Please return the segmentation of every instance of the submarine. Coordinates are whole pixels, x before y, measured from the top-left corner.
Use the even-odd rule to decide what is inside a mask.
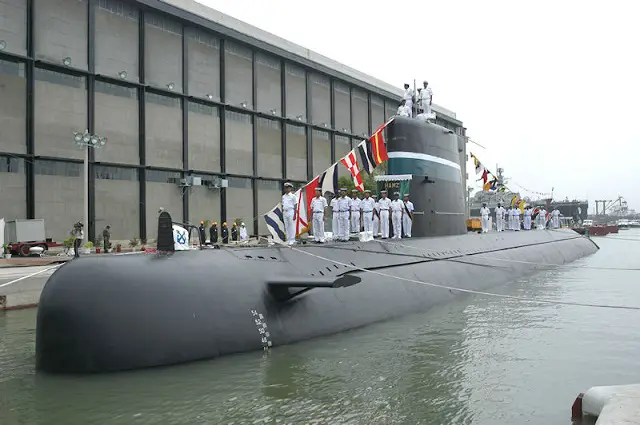
[[[471,291],[483,291],[554,265],[563,265],[589,255],[600,249],[592,240],[568,229],[519,231],[479,234],[466,232],[465,182],[461,166],[465,159],[465,140],[444,127],[414,118],[397,117],[387,126],[388,175],[408,180],[415,209],[412,238],[341,242],[337,243],[244,247],[220,246],[186,250],[175,250],[175,230],[189,227],[172,221],[169,212],[161,212],[158,221],[158,240],[156,253],[82,257],[62,265],[48,280],[40,297],[36,330],[36,369],[51,373],[102,373],[171,365],[275,347],[333,334],[422,311]]]

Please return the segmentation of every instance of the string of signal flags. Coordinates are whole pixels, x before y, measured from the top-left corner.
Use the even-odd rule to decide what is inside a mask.
[[[295,222],[296,236],[303,234],[310,229],[311,201],[315,195],[316,188],[321,188],[323,195],[327,192],[338,193],[338,166],[345,166],[350,173],[357,191],[364,192],[364,182],[362,173],[372,174],[377,166],[388,160],[388,154],[383,136],[384,129],[395,119],[391,118],[377,129],[368,139],[363,140],[353,149],[338,161],[294,193],[297,200],[296,223]],[[285,241],[284,222],[281,201],[263,216],[269,231],[276,242],[281,243]]]

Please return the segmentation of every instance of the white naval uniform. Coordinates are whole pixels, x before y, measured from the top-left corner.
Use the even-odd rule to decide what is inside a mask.
[[[324,233],[324,215],[325,209],[328,205],[326,199],[322,196],[312,198],[310,205],[311,206],[312,218],[312,224],[314,240],[317,242],[325,242]]]
[[[360,222],[361,200],[357,197],[354,198],[351,198],[351,204],[350,208],[351,212],[351,220],[350,218],[351,226],[351,233],[360,233]]]
[[[373,217],[373,211],[375,207],[375,200],[370,197],[369,198],[365,198],[361,200],[362,215],[363,227],[365,232],[369,232],[372,231]]]
[[[339,198],[338,202],[339,212],[339,223],[340,236],[343,241],[349,241],[349,213],[351,205],[351,198],[345,196]]]
[[[496,222],[496,228],[498,232],[504,231],[505,227],[505,211],[504,207],[500,206],[495,208]]]
[[[380,211],[380,206],[378,201],[375,201],[374,206],[374,212],[372,222],[372,230],[374,237],[378,236],[380,228],[380,221],[379,217]],[[376,211],[378,215],[375,214]]]
[[[481,207],[480,210],[481,218],[482,232],[485,233],[489,231],[489,216],[490,212],[489,208],[485,207]]]
[[[407,237],[411,237],[412,221],[412,215],[408,214],[407,209],[410,213],[414,213],[414,204],[410,201],[404,202],[405,208],[402,223],[404,230],[404,235]]]
[[[381,198],[378,202],[380,210],[380,223],[382,238],[389,238],[389,212],[391,208],[391,202],[390,198]]]
[[[518,231],[521,229],[520,220],[520,216],[521,212],[519,208],[514,208],[514,215],[515,213],[514,222],[514,226],[516,231]]]
[[[398,115],[400,116],[411,117],[411,109],[405,105],[406,106],[402,106],[402,105],[398,107],[397,114]]]
[[[514,209],[513,207],[508,210],[508,217],[509,223],[508,221],[509,230],[515,230],[515,224],[514,226],[515,218],[515,214]]]
[[[333,240],[337,240],[340,234],[339,225],[339,216],[338,199],[339,198],[335,197],[331,200],[330,205],[332,209],[332,234]]]
[[[554,229],[560,228],[560,211],[556,209],[554,209],[551,214],[552,226],[553,230]]]
[[[523,217],[524,225],[524,229],[526,230],[530,230],[531,228],[531,218],[532,213],[531,209],[525,209],[524,212],[524,219]]]
[[[293,192],[285,193],[282,197],[282,206],[285,229],[285,232],[288,244],[294,244],[296,235],[295,227],[295,223],[294,216],[297,204],[297,200]]]
[[[545,209],[542,209],[538,214],[538,219],[539,227],[542,231],[543,230],[546,228],[546,215],[547,213]]]
[[[399,200],[395,200],[391,202],[392,221],[393,229],[393,239],[401,239],[401,231],[402,221],[404,206],[402,201]]]
[[[246,228],[245,226],[241,226],[240,229],[240,240],[242,241],[246,241],[248,237]]]
[[[424,114],[429,115],[431,114],[431,105],[432,93],[433,95],[431,88],[427,87],[426,89],[422,87],[421,94],[422,106],[424,113]]]
[[[413,98],[414,92],[412,88],[405,89],[403,100],[404,99],[405,101],[405,105],[408,107],[409,111],[413,111],[412,110],[413,102]],[[409,114],[410,117],[412,115],[411,112]]]

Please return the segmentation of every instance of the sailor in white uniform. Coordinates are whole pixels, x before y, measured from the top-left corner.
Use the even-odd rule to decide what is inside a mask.
[[[401,231],[402,221],[404,210],[404,206],[403,202],[399,198],[399,192],[394,192],[394,199],[391,203],[391,207],[393,231],[393,239],[401,239]]]
[[[339,225],[339,214],[338,201],[339,197],[334,194],[334,196],[330,202],[330,206],[332,210],[332,239],[337,240],[340,234]]]
[[[515,209],[512,205],[511,207],[508,211],[509,219],[509,230],[514,231],[515,229]]]
[[[504,231],[505,227],[505,211],[504,207],[502,207],[501,203],[498,203],[497,207],[495,208],[496,222],[496,228],[498,232],[500,232]]]
[[[381,238],[385,239],[389,238],[389,212],[391,208],[391,200],[387,196],[387,191],[382,189],[381,194],[381,198],[378,202],[380,210],[380,216]]]
[[[411,236],[412,223],[414,210],[414,205],[409,199],[409,194],[407,193],[403,195],[404,200],[403,204],[404,204],[403,218],[402,223],[404,231],[404,236],[410,238]]]
[[[424,80],[423,84],[423,88],[420,93],[421,95],[421,102],[422,108],[424,112],[427,116],[431,114],[432,99],[433,95],[431,88],[428,87],[428,82]]]
[[[351,205],[351,200],[346,194],[347,188],[340,188],[340,198],[338,199],[339,219],[339,223],[340,237],[342,241],[349,241],[349,217]]]
[[[399,106],[397,111],[397,115],[407,117],[411,117],[411,109],[407,106],[406,105],[405,100],[402,100]]]
[[[560,228],[560,221],[561,213],[555,206],[551,214],[552,226],[553,229],[557,229]]]
[[[519,231],[521,228],[520,216],[521,212],[519,208],[515,207],[514,210],[514,226],[515,226],[514,230]]]
[[[531,219],[532,211],[529,205],[525,206],[523,221],[525,231],[526,230],[531,230]]]
[[[352,192],[351,207],[350,205],[351,215],[350,219],[351,223],[351,233],[359,233],[361,226],[361,200],[358,196],[358,190],[353,188]]]
[[[410,112],[409,115],[411,118],[412,114],[413,100],[414,94],[414,90],[410,87],[408,83],[404,83],[404,90],[405,90],[404,94],[403,99]]]
[[[375,237],[379,235],[380,223],[380,206],[376,195],[372,195],[372,197],[371,197],[374,201],[374,206],[372,222],[372,228],[373,236]]]
[[[373,217],[373,213],[375,206],[375,200],[370,196],[371,190],[365,190],[365,197],[361,201],[362,216],[363,226],[364,232],[372,232]]]
[[[247,241],[248,237],[247,230],[244,222],[242,222],[240,228],[240,240],[243,241]]]
[[[480,209],[482,231],[482,233],[487,233],[489,230],[489,219],[490,211],[486,203],[483,203],[481,208]]]
[[[422,96],[421,92],[422,88],[418,87],[417,89],[416,98],[416,105],[417,115],[423,114],[424,112],[424,110],[422,106]]]
[[[315,189],[315,197],[311,201],[310,205],[312,214],[312,221],[313,233],[314,239],[316,243],[325,243],[324,230],[324,216],[325,210],[328,205],[326,199],[321,195],[322,189],[319,187]]]
[[[296,233],[295,229],[295,225],[297,206],[297,200],[295,196],[292,192],[293,186],[290,182],[284,183],[285,193],[282,197],[282,206],[286,238],[289,245],[295,244]]]
[[[538,214],[538,227],[540,230],[544,230],[546,227],[546,213],[547,215],[546,208],[545,210],[544,208],[540,210]]]

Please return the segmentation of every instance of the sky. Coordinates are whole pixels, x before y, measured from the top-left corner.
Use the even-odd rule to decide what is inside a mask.
[[[554,199],[589,199],[590,210],[595,209],[595,199],[613,200],[622,195],[630,207],[640,211],[640,174],[637,166],[640,156],[640,126],[636,125],[640,116],[640,24],[640,2],[617,0],[606,2],[565,0],[528,2],[489,0],[406,1],[401,3],[325,0],[321,2],[234,0],[198,0],[201,3],[399,87],[405,82],[428,80],[433,92],[433,102],[454,111],[467,129],[467,136],[484,147],[469,143],[467,147],[494,173],[497,163],[511,180],[510,188],[526,196],[554,191]],[[469,162],[470,179],[475,181],[473,167]]]

